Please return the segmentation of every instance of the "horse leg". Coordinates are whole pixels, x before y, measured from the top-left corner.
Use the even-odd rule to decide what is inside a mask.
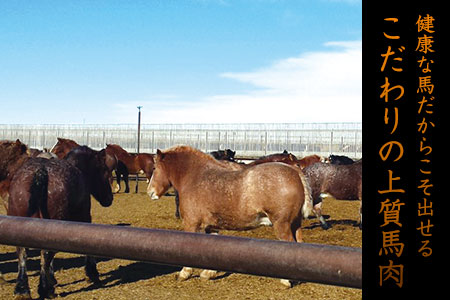
[[[86,256],[85,261],[85,273],[87,277],[86,280],[88,283],[92,283],[97,285],[101,284],[101,282],[99,278],[99,274],[96,266],[96,262],[94,258],[90,256]]]
[[[22,247],[17,247],[18,263],[18,275],[15,288],[14,291],[15,299],[18,300],[31,300],[30,290],[28,282],[27,269],[26,264],[27,258],[26,249]]]
[[[360,210],[359,208],[360,212],[359,211],[360,215],[359,229],[362,230],[362,219],[363,221],[362,216],[362,204],[363,206],[362,201],[361,199],[360,206]]]
[[[189,232],[199,232],[200,230],[200,222],[189,222],[189,221],[185,219],[183,220],[184,224],[184,231]],[[180,281],[184,281],[190,278],[193,272],[193,268],[189,267],[183,267],[183,268],[178,275],[178,280]]]
[[[123,174],[123,179],[125,183],[126,188],[125,189],[125,193],[129,193],[130,191],[129,184],[128,180],[129,182],[129,173],[127,172]]]
[[[118,193],[119,192],[121,188],[120,187],[121,178],[122,174],[121,172],[116,171],[116,183],[117,181],[116,189],[116,193]]]
[[[328,224],[324,218],[322,214],[322,204],[323,202],[322,193],[319,197],[319,201],[318,203],[314,205],[313,210],[318,218],[321,224],[321,227],[325,230],[326,230],[332,227]]]
[[[56,297],[55,290],[55,286],[57,282],[54,276],[53,265],[53,259],[56,253],[51,251],[41,250],[41,262],[40,279],[38,288],[38,292],[41,299],[46,299],[44,298],[52,299]]]
[[[212,270],[204,269],[200,274],[200,278],[204,280],[209,280],[217,276],[217,271],[216,270]],[[216,231],[212,232],[208,227],[205,230],[205,232],[208,234],[218,235],[218,232]]]
[[[176,207],[175,216],[177,219],[180,219],[179,203],[179,195],[177,190],[175,190],[175,203]]]
[[[291,224],[284,220],[278,220],[273,223],[274,231],[277,238],[281,240],[295,242],[297,239],[297,242],[302,242],[301,227],[301,216],[295,219]],[[281,284],[289,288],[293,287],[297,282],[286,279],[280,279]]]

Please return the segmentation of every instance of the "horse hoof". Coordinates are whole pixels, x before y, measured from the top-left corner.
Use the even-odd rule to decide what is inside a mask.
[[[322,229],[327,230],[331,228],[332,226],[327,223],[323,224],[321,224]]]
[[[292,282],[289,280],[285,279],[281,279],[280,281],[282,285],[288,288],[294,287],[293,286],[293,282]]]
[[[28,293],[24,293],[26,294],[15,294],[14,297],[15,300],[32,300],[31,295]]]
[[[182,272],[178,273],[178,276],[176,277],[177,281],[181,282],[183,281],[187,281],[185,280],[189,279],[189,276],[182,276],[181,273]]]
[[[192,274],[193,273],[193,269],[188,267],[185,267],[179,272],[177,280],[180,281],[184,281],[188,279]]]
[[[53,292],[49,292],[45,297],[40,297],[40,299],[55,299],[57,296],[57,294]]]
[[[86,276],[85,280],[87,283],[100,286],[101,284],[102,286],[102,283],[99,278],[94,278],[94,279],[87,277]]]
[[[200,279],[204,280],[208,280],[213,279],[216,277],[217,271],[211,270],[203,270],[200,275]]]

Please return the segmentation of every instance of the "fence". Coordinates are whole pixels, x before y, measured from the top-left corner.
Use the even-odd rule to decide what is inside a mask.
[[[265,240],[236,237],[211,235],[166,230],[150,229],[50,220],[4,216],[0,216],[0,243],[8,245],[68,252],[97,256],[110,257],[173,265],[186,266],[250,274],[358,288],[362,288],[362,251],[358,248]]]
[[[301,157],[312,154],[327,156],[331,154],[344,155],[356,158],[362,158],[362,134],[361,123],[299,123],[295,124],[147,124],[141,125],[140,148],[141,152],[155,153],[157,149],[165,149],[174,145],[183,144],[189,145],[206,152],[228,148],[235,150],[238,157],[256,157],[286,150]],[[51,148],[56,142],[57,137],[70,138],[81,144],[97,149],[104,148],[106,143],[112,143],[120,145],[129,152],[135,152],[137,148],[137,125],[127,124],[119,125],[0,125],[0,139],[8,139],[13,140],[18,138],[23,142],[34,148]]]

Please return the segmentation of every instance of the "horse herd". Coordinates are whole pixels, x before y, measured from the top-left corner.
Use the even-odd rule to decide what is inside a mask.
[[[321,207],[324,198],[330,195],[338,199],[362,199],[362,160],[354,162],[349,158],[330,155],[326,160],[314,154],[300,159],[287,151],[262,157],[248,164],[238,163],[235,159],[236,152],[229,149],[205,153],[188,146],[177,146],[152,154],[130,154],[118,145],[110,144],[100,151],[93,150],[86,146],[81,146],[72,140],[59,138],[54,147],[48,152],[32,149],[19,141],[0,141],[0,194],[8,215],[85,222],[91,222],[91,195],[104,207],[111,206],[113,199],[113,191],[119,192],[121,179],[125,184],[125,192],[129,192],[128,174],[144,174],[149,182],[147,192],[151,199],[159,199],[172,187],[176,192],[177,216],[181,217],[185,231],[196,232],[216,233],[220,230],[246,230],[265,225],[272,226],[278,240],[302,242],[301,224],[302,219],[314,214],[318,217],[324,230],[330,227],[322,216]],[[53,259],[56,252],[41,250],[41,267],[38,291],[41,299],[54,297],[56,281],[53,270]],[[26,270],[27,255],[24,248],[18,247],[19,269],[14,293],[17,299],[31,299]],[[85,272],[89,281],[96,284],[100,282],[95,260],[91,257],[86,257]],[[192,268],[184,267],[178,276],[180,280],[188,279],[192,273]],[[203,270],[200,277],[207,279],[214,277],[217,271]],[[113,171],[116,175],[117,185],[113,190]],[[283,284],[291,286],[292,282],[282,280]]]

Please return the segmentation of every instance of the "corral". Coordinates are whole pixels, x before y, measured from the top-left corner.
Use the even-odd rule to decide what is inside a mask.
[[[84,281],[83,258],[79,255],[57,253],[55,266],[58,283],[56,292],[65,299],[237,299],[292,299],[296,298],[309,299],[361,299],[361,290],[308,283],[303,283],[290,289],[283,288],[276,279],[237,274],[220,273],[217,279],[210,281],[201,281],[198,276],[184,282],[176,282],[175,275],[182,268],[165,266],[115,259],[99,259],[98,267],[103,285],[99,287],[91,286]],[[104,209],[94,201],[92,209],[93,222],[121,226],[129,226],[149,228],[158,228],[182,230],[181,222],[174,217],[175,208],[173,195],[168,195],[157,201],[151,201],[145,193],[145,182],[140,182],[140,193],[115,194],[113,206]],[[329,230],[323,230],[317,219],[310,219],[303,222],[305,242],[323,244],[357,247],[361,247],[361,232],[357,226],[359,201],[326,199],[324,205],[324,214],[330,216],[328,221],[333,227]],[[3,273],[5,282],[0,286],[0,295],[2,299],[11,298],[17,269],[17,261],[14,247],[1,246],[0,269]],[[39,258],[36,252],[31,252],[29,263],[30,284],[33,298],[37,296],[36,289],[39,271]],[[240,232],[222,231],[221,234],[249,237],[275,239],[271,228],[264,227],[252,231]]]

